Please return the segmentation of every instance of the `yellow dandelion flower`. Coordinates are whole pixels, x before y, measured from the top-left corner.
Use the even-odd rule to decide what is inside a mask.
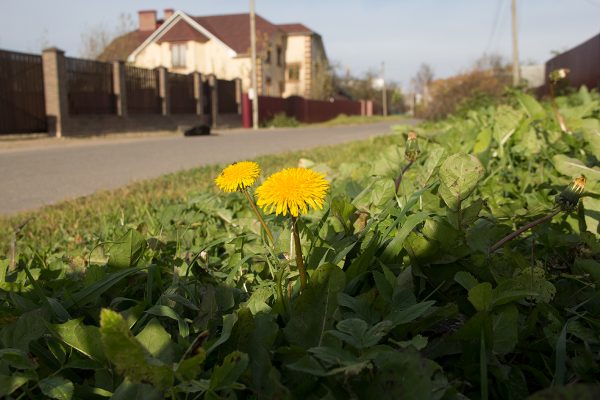
[[[271,213],[274,209],[277,215],[287,215],[287,213],[296,218],[300,213],[307,214],[309,206],[320,209],[322,209],[325,197],[329,188],[329,184],[323,175],[312,170],[303,168],[287,168],[272,175],[256,190],[257,204],[266,212]]]
[[[252,185],[260,174],[260,168],[257,163],[249,161],[241,161],[233,164],[225,168],[215,180],[216,185],[225,192],[233,192],[243,190]]]

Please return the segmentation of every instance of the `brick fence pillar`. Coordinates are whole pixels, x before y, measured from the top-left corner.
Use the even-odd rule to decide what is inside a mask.
[[[116,99],[116,105],[117,115],[123,117],[127,117],[128,114],[127,109],[127,96],[126,89],[125,70],[125,66],[123,61],[113,61],[113,88]]]
[[[218,80],[215,75],[210,74],[208,78],[210,88],[211,104],[211,125],[213,128],[217,128],[218,108]]]
[[[68,131],[68,121],[69,117],[68,112],[67,79],[65,56],[63,51],[57,48],[50,48],[43,50],[42,56],[44,85],[45,105],[49,134],[53,135],[59,138]]]
[[[203,95],[204,97],[203,88],[203,80],[201,72],[193,72],[194,97],[196,104],[196,115],[202,116],[204,113],[204,102]]]
[[[169,74],[168,70],[164,67],[158,67],[159,71],[159,94],[161,98],[162,104],[162,115],[166,116],[170,115],[170,102],[169,79]]]
[[[237,111],[238,115],[242,115],[242,81],[240,78],[236,78],[235,81],[235,99],[237,106]]]

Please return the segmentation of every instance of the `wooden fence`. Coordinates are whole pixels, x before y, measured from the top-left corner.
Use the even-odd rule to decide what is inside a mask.
[[[113,68],[111,64],[95,61],[72,58],[66,58],[68,108],[69,114],[73,115],[100,114],[116,114],[116,108],[115,95],[113,85]]]
[[[589,88],[600,88],[600,34],[599,34],[573,48],[554,57],[546,62],[546,87],[549,83],[548,76],[551,71],[561,68],[568,68],[570,72],[567,78],[570,85],[577,87],[585,85]]]
[[[45,132],[47,128],[45,108],[43,73],[42,60],[40,56],[36,55],[4,51],[0,51],[0,134]]]
[[[101,132],[105,125],[109,131],[119,131],[119,123],[123,131],[134,129],[163,129],[167,126],[172,126],[207,123],[216,128],[218,120],[236,126],[236,116],[223,114],[239,114],[241,97],[239,80],[229,81],[217,79],[212,75],[205,76],[197,72],[187,75],[170,73],[164,68],[148,69],[140,68],[118,62],[108,63],[65,57],[61,50],[53,48],[44,51],[43,56],[4,51],[0,51],[0,134],[46,132],[59,136],[63,134],[82,134],[88,131]],[[144,119],[140,117],[153,115],[165,121]]]
[[[171,73],[173,74],[169,74],[169,88],[171,99],[170,108],[171,106],[171,113],[176,114],[192,114],[196,112],[196,101],[194,95],[194,78],[192,74],[186,75]]]
[[[341,114],[350,115],[370,115],[374,106],[368,102],[349,101],[345,100],[325,101],[305,99],[298,96],[293,96],[286,98],[280,98],[260,95],[258,102],[259,124],[264,124],[270,120],[276,115],[282,113],[294,118],[300,122],[307,123],[313,123],[326,121],[334,118]],[[246,93],[244,94],[242,104],[242,118],[244,127],[250,127],[251,123],[252,105]],[[371,112],[366,110],[370,108]]]
[[[125,68],[125,81],[127,101],[127,111],[131,114],[160,114],[162,101],[160,96],[159,83],[159,75],[158,70],[150,70],[127,65]]]

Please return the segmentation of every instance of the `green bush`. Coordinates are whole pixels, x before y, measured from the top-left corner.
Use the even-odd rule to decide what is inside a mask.
[[[300,122],[293,117],[289,116],[282,112],[283,113],[278,113],[270,120],[263,125],[266,127],[296,127],[300,126]]]

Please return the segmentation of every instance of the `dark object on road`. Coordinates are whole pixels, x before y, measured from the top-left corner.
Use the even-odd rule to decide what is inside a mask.
[[[206,125],[207,124],[201,124],[203,125],[199,125],[184,129],[184,136],[195,136],[206,135],[210,135],[210,126]]]

